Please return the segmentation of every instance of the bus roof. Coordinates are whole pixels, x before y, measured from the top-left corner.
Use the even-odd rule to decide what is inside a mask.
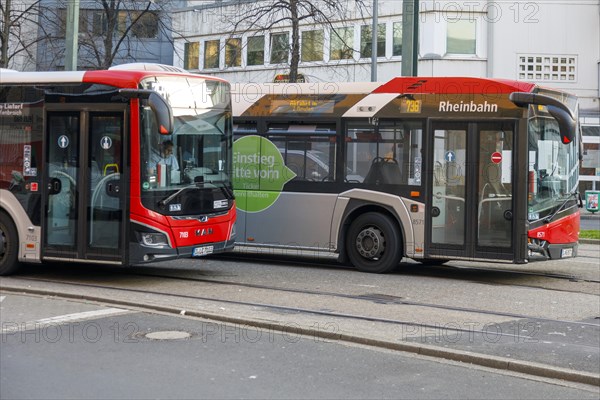
[[[531,92],[537,86],[534,84],[512,80],[464,77],[397,77],[378,87],[373,93],[396,93],[400,94],[409,93],[438,94],[457,94],[461,93],[476,94],[506,94],[514,92]]]
[[[2,70],[0,73],[0,85],[20,84],[25,85],[63,84],[75,84],[80,83],[103,84],[123,88],[137,88],[140,81],[147,77],[154,76],[186,76],[192,78],[199,78],[216,81],[227,82],[219,78],[189,73],[171,66],[162,66],[167,68],[161,68],[159,64],[149,64],[137,63],[129,65],[127,64],[106,70],[78,71],[55,71],[33,72],[18,72]]]
[[[241,116],[248,117],[267,116],[271,114],[281,116],[301,115],[305,116],[322,114],[331,117],[337,116],[350,117],[383,117],[397,112],[394,106],[403,95],[438,96],[430,103],[422,103],[430,112],[439,109],[439,100],[444,97],[460,94],[463,101],[481,96],[483,106],[488,101],[494,101],[494,106],[513,111],[518,108],[508,99],[508,95],[514,92],[533,92],[537,86],[531,83],[510,80],[467,77],[396,77],[385,83],[378,82],[284,83],[237,83],[232,86],[233,113],[235,117]],[[453,111],[454,116],[460,115]]]

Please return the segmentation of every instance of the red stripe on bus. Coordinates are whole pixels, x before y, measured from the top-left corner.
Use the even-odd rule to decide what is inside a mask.
[[[500,79],[489,79],[462,77],[433,77],[429,78],[407,77],[397,77],[382,85],[376,89],[373,93],[417,93],[440,94],[479,94],[488,95],[505,94],[515,92],[531,92],[536,85],[530,83]]]

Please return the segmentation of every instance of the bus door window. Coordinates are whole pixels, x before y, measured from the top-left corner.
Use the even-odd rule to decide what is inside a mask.
[[[79,113],[58,113],[56,114],[49,114],[47,126],[48,134],[48,155],[47,159],[48,181],[47,222],[46,229],[47,244],[71,247],[75,247],[78,234],[77,229],[79,187],[78,189],[79,154],[80,120]]]
[[[91,247],[98,247],[115,249],[119,247],[120,239],[120,227],[122,216],[122,203],[120,174],[122,167],[122,151],[121,146],[123,131],[123,114],[90,113],[89,156],[90,181],[90,195],[88,205],[89,230],[88,243]]]
[[[480,128],[479,135],[480,144],[479,149],[478,208],[478,246],[511,247],[512,243],[512,193],[513,189],[512,180],[512,163],[513,135],[512,128],[507,125],[506,129],[494,129]]]
[[[432,243],[439,244],[465,245],[465,236],[466,188],[465,184],[466,172],[466,129],[457,130],[435,129],[434,134],[433,167],[433,187],[432,214]]]

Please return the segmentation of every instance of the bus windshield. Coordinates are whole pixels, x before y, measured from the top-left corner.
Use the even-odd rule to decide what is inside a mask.
[[[562,144],[557,122],[552,118],[539,115],[529,119],[529,199],[528,220],[533,221],[547,217],[562,207],[565,202],[571,199],[576,202],[575,194],[577,189],[578,175],[577,145],[576,141],[566,144]]]
[[[232,135],[230,119],[230,104],[229,85],[223,82],[207,81],[201,78],[163,77],[155,77],[144,82],[145,89],[155,90],[167,100],[173,109],[174,121],[174,130],[172,135],[160,135],[156,127],[156,122],[150,110],[143,109],[141,125],[142,134],[141,143],[141,174],[142,194],[144,205],[153,209],[177,192],[173,199],[178,204],[196,204],[185,210],[177,206],[169,210],[186,213],[200,213],[210,211],[198,203],[184,200],[186,188],[195,190],[200,189],[215,190],[216,194],[229,192],[220,190],[230,182],[226,171],[231,170],[231,155],[228,150]]]

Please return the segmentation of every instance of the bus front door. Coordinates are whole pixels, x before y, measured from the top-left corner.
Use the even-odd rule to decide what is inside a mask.
[[[45,208],[43,227],[43,249],[42,256],[44,260],[66,260],[88,262],[102,262],[122,264],[124,259],[124,228],[126,188],[121,182],[121,177],[123,162],[123,152],[124,112],[113,112],[48,111],[47,116],[45,174],[46,189],[44,194]]]
[[[429,181],[427,219],[426,258],[447,259],[459,258],[479,259],[512,260],[514,251],[513,234],[513,152],[514,124],[507,122],[468,123],[464,122],[440,122],[432,123],[433,150],[429,157],[432,176]]]

